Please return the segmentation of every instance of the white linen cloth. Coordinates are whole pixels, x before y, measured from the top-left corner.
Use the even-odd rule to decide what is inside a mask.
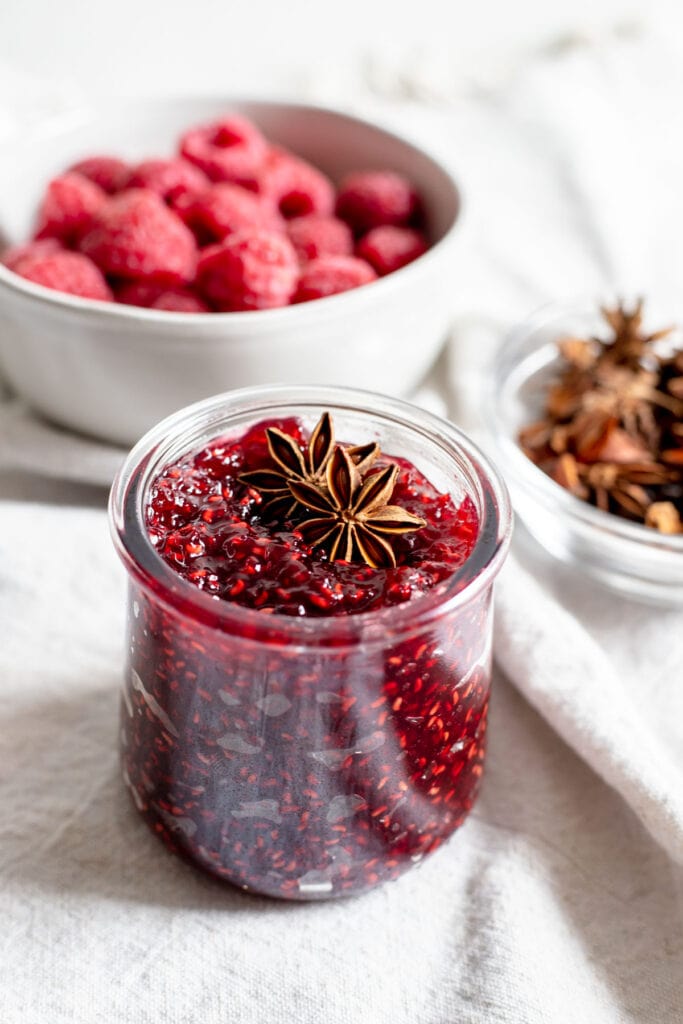
[[[134,814],[119,781],[115,750],[118,683],[122,658],[124,590],[101,513],[8,503],[0,507],[0,801],[4,812],[0,824],[0,1019],[4,1022],[282,1022],[453,1024],[570,1022],[672,1024],[683,1017],[683,616],[617,599],[519,543],[498,584],[495,652],[497,666],[487,775],[480,803],[458,836],[420,870],[356,901],[294,908],[248,897],[212,883],[165,853]],[[576,47],[515,67],[494,88],[454,92],[450,76],[374,68],[375,99],[362,98],[362,107],[406,124],[450,155],[472,198],[467,257],[454,278],[455,339],[417,399],[475,429],[482,371],[503,326],[547,299],[610,288],[646,293],[671,312],[683,274],[679,234],[682,221],[681,73],[654,45],[627,37],[605,48]],[[0,463],[92,482],[108,481],[121,453],[54,431],[10,402],[0,409]],[[338,84],[331,78],[318,89],[335,97]]]
[[[680,1021],[681,973],[680,869],[676,868],[621,800],[563,743],[498,672],[495,682],[486,784],[471,819],[445,848],[405,878],[356,900],[297,907],[251,897],[210,880],[166,852],[138,817],[120,780],[116,750],[119,681],[123,654],[124,580],[109,541],[103,512],[9,504],[2,508],[0,614],[4,638],[0,648],[0,876],[0,1018],[4,1024],[261,1024],[266,1021],[308,1024],[568,1024],[572,1022],[670,1024]]]

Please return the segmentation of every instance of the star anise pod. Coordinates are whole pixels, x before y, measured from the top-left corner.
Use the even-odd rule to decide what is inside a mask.
[[[624,367],[603,365],[596,369],[595,387],[585,394],[581,403],[582,411],[601,413],[605,421],[612,418],[618,421],[626,432],[635,439],[642,439],[651,447],[656,447],[660,432],[655,413],[656,406],[676,416],[683,416],[683,400],[658,389],[658,373],[644,369],[630,370]]]
[[[389,504],[399,471],[394,463],[364,478],[349,449],[337,445],[327,464],[325,488],[304,480],[289,480],[289,489],[296,500],[308,510],[308,516],[296,526],[306,543],[325,548],[330,560],[361,561],[375,568],[396,566],[396,558],[391,543],[391,538],[416,530],[426,525],[425,520],[398,506]]]
[[[613,337],[608,343],[602,343],[603,347],[601,358],[617,365],[636,368],[642,365],[642,360],[654,343],[671,333],[672,328],[668,327],[646,335],[642,328],[644,299],[640,298],[631,311],[627,311],[622,302],[614,310],[602,306],[601,313],[613,331]]]
[[[677,415],[683,414],[683,405],[675,391],[667,392],[658,388],[657,360],[645,360],[653,344],[670,333],[671,327],[647,334],[642,331],[642,300],[629,312],[622,304],[614,309],[603,308],[601,312],[612,329],[613,337],[605,342],[597,338],[583,339],[568,336],[557,344],[566,367],[560,377],[549,389],[546,401],[547,414],[556,420],[566,421],[584,412],[601,413],[605,422],[613,418],[621,422],[622,427],[635,439],[642,438],[653,447],[658,441],[658,428],[653,406],[659,406]]]
[[[278,428],[268,426],[266,433],[269,454],[274,464],[273,468],[258,469],[241,474],[240,480],[264,495],[263,510],[275,517],[288,518],[295,511],[297,503],[288,486],[290,481],[304,482],[316,486],[324,484],[325,472],[334,448],[334,426],[329,412],[323,412],[311,435],[305,454],[295,439]],[[361,473],[368,468],[379,454],[380,448],[375,442],[362,446],[352,446],[347,451]]]
[[[619,464],[612,462],[581,463],[571,454],[565,453],[556,462],[551,471],[553,479],[576,496],[591,502],[604,511],[610,511],[612,501],[629,515],[640,519],[644,518],[653,501],[647,488],[666,484],[672,479],[673,473],[665,467],[653,462],[634,462]]]
[[[623,306],[601,310],[613,333],[610,339],[566,337],[557,343],[563,366],[546,393],[545,417],[519,431],[519,442],[526,455],[557,482],[578,497],[606,511],[636,519],[663,532],[678,532],[676,515],[683,516],[683,350],[662,354],[654,344],[669,334],[670,328],[646,334],[642,326],[642,301],[629,311]]]
[[[579,477],[592,495],[593,502],[597,507],[606,511],[610,511],[610,500],[622,509],[626,514],[642,520],[653,501],[647,488],[654,486],[661,486],[671,479],[670,471],[658,464],[649,462],[618,464],[607,462],[579,466]]]
[[[653,448],[659,441],[659,427],[655,413],[657,406],[675,416],[683,416],[683,393],[679,394],[679,385],[672,380],[673,387],[665,391],[658,387],[659,377],[658,372],[640,367],[633,369],[598,360],[590,371],[579,371],[571,367],[549,391],[546,406],[549,415],[560,421],[572,419],[576,427],[577,418],[585,414],[592,414],[594,422],[599,419],[605,429],[610,419],[621,426],[635,440],[641,439]]]

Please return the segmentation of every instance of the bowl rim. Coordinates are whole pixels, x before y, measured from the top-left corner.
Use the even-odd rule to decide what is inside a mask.
[[[515,483],[523,488],[549,512],[561,511],[570,519],[596,533],[611,535],[645,550],[667,553],[683,560],[683,535],[668,535],[602,510],[582,501],[549,477],[525,455],[514,436],[510,434],[501,414],[500,397],[512,370],[518,369],[520,364],[519,355],[526,341],[542,327],[557,327],[557,340],[561,337],[561,322],[569,316],[599,314],[600,305],[605,301],[583,297],[577,299],[546,303],[535,309],[528,317],[514,325],[505,335],[490,361],[483,398],[490,432],[506,467],[506,473],[512,480],[513,505],[519,504],[514,500]],[[546,340],[534,347],[533,352],[538,353],[550,343]]]
[[[369,128],[411,150],[432,165],[449,185],[455,205],[455,214],[444,234],[424,253],[402,268],[359,287],[327,297],[270,309],[227,312],[190,313],[153,309],[72,295],[31,282],[0,263],[0,286],[49,307],[60,308],[78,316],[91,317],[103,316],[115,322],[133,322],[137,325],[169,327],[207,328],[210,324],[221,325],[277,327],[280,319],[290,320],[295,316],[309,320],[316,319],[316,310],[331,316],[338,315],[341,305],[367,301],[367,289],[371,287],[380,302],[382,296],[403,285],[407,275],[427,271],[431,264],[445,255],[455,236],[462,230],[463,212],[466,208],[461,186],[444,162],[429,148],[381,123],[330,105],[282,99],[271,99],[265,96],[242,97],[238,96],[225,97],[203,94],[171,97],[147,97],[134,102],[129,98],[106,97],[87,109],[87,115],[79,124],[96,119],[98,110],[120,109],[145,103],[154,106],[172,106],[179,103],[198,104],[225,104],[226,108],[246,106],[267,106],[289,111],[308,111]],[[50,133],[52,137],[63,134],[65,129],[58,128]],[[69,120],[66,130],[74,126]]]

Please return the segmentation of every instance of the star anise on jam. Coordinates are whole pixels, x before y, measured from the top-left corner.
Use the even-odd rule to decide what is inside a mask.
[[[641,521],[663,532],[683,532],[676,525],[683,514],[683,350],[664,356],[656,343],[670,334],[672,328],[646,333],[643,328],[643,305],[641,300],[629,311],[623,305],[601,311],[611,330],[610,339],[568,337],[557,342],[562,366],[545,395],[544,417],[519,431],[519,442],[526,455],[556,481],[576,495],[601,509]]]
[[[268,450],[274,467],[254,470],[241,474],[240,480],[261,493],[264,498],[262,509],[273,517],[286,519],[294,513],[297,503],[289,487],[290,481],[301,482],[316,486],[324,485],[326,469],[332,454],[335,442],[333,422],[329,412],[324,412],[312,432],[305,453],[295,439],[278,428],[270,427],[266,430]],[[361,446],[353,446],[347,449],[349,455],[361,472],[368,468],[379,454],[380,448],[375,442]]]
[[[365,477],[352,455],[353,450],[337,445],[327,463],[324,487],[302,480],[289,480],[289,488],[293,496],[308,511],[297,527],[307,545],[324,548],[330,560],[361,561],[374,568],[396,566],[396,558],[391,542],[392,538],[417,530],[426,525],[425,520],[403,508],[389,503],[394,490],[399,470],[397,465],[391,464]]]

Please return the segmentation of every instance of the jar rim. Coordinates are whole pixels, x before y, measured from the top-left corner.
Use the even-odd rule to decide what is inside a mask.
[[[497,468],[468,436],[449,422],[406,401],[364,390],[342,387],[269,385],[229,391],[187,406],[161,421],[137,442],[118,471],[110,492],[109,519],[114,545],[130,575],[158,600],[184,615],[225,632],[237,631],[259,643],[292,647],[340,647],[376,641],[386,643],[387,633],[403,640],[423,629],[428,623],[465,605],[490,585],[502,566],[512,535],[512,510],[507,488]],[[418,433],[451,456],[478,491],[480,519],[478,535],[473,548],[463,565],[436,587],[401,604],[343,616],[293,616],[263,612],[209,596],[175,572],[159,555],[147,533],[144,512],[150,485],[162,468],[175,458],[193,450],[193,431],[204,437],[221,436],[221,424],[228,413],[253,413],[255,421],[289,405],[322,411],[328,409],[385,417],[400,427]],[[463,570],[479,562],[476,573],[463,584]],[[174,444],[182,446],[169,453]]]

